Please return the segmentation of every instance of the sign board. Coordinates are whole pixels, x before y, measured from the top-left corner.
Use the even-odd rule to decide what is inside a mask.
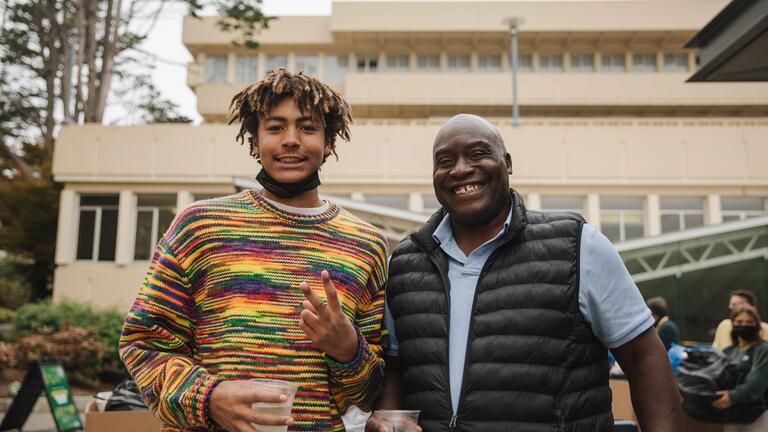
[[[33,409],[41,392],[45,392],[58,432],[82,431],[83,425],[76,406],[62,365],[55,359],[47,359],[36,360],[29,368],[24,378],[20,389],[0,424],[0,431],[21,430],[23,426]]]

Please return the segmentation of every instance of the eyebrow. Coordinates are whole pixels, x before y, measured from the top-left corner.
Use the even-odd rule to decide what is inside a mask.
[[[289,120],[285,117],[279,116],[269,116],[264,118],[264,121],[269,121],[286,122]],[[296,122],[313,121],[314,121],[312,117],[310,116],[301,116],[296,119]]]

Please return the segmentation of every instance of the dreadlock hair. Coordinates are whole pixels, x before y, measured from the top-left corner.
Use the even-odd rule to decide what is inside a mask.
[[[336,135],[348,142],[350,138],[349,126],[352,122],[350,105],[335,91],[315,78],[302,73],[292,74],[283,68],[270,71],[258,82],[247,87],[235,95],[230,104],[230,123],[239,122],[240,128],[236,138],[242,144],[248,139],[250,146],[250,154],[258,160],[258,154],[256,150],[259,122],[267,116],[281,102],[286,98],[291,97],[302,112],[310,114],[314,120],[322,124],[324,130],[326,143],[330,145],[331,153],[338,159],[335,149]]]

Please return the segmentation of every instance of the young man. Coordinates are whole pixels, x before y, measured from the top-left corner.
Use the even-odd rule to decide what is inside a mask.
[[[387,288],[387,305],[392,317],[385,317],[391,340],[386,376],[380,408],[421,409],[419,422],[424,431],[514,431],[607,432],[613,430],[606,346],[612,350],[629,379],[636,415],[644,432],[678,431],[680,426],[680,399],[666,353],[653,328],[653,320],[614,247],[594,228],[576,214],[527,211],[519,194],[508,187],[513,165],[498,131],[482,117],[461,114],[449,120],[438,132],[433,148],[433,187],[442,207],[421,230],[404,240],[391,255]],[[370,431],[383,431],[373,418],[366,428]]]
[[[731,333],[733,326],[732,322],[730,318],[726,318],[720,322],[716,330],[712,346],[717,349],[722,350],[732,345],[732,337]],[[735,290],[730,295],[728,308],[731,313],[738,307],[744,305],[748,305],[757,309],[756,303],[756,297],[753,292],[746,290]],[[768,341],[768,323],[762,321],[760,335],[762,339]]]
[[[318,170],[329,155],[334,154],[336,136],[349,140],[350,107],[336,92],[316,79],[280,69],[236,95],[232,102],[233,120],[242,124],[237,138],[249,140],[251,153],[263,166],[257,178],[265,190],[250,190],[222,198],[194,203],[180,213],[157,246],[148,274],[125,323],[120,345],[121,357],[142,391],[153,413],[166,425],[164,430],[173,431],[223,428],[229,431],[255,431],[253,423],[264,425],[290,424],[290,431],[343,431],[340,415],[351,405],[369,406],[376,396],[382,376],[380,340],[387,243],[377,229],[318,196]],[[253,402],[282,400],[284,396],[262,392],[248,381],[251,377],[290,380],[299,385],[291,417],[261,415],[250,409]]]

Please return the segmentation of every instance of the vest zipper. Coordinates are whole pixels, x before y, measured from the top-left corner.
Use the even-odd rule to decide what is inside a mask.
[[[455,414],[453,414],[448,425],[448,426],[450,429],[454,429],[456,427],[457,421],[457,415]]]
[[[565,432],[566,430],[566,425],[565,418],[562,416],[560,416],[559,419],[559,431],[561,432]]]

